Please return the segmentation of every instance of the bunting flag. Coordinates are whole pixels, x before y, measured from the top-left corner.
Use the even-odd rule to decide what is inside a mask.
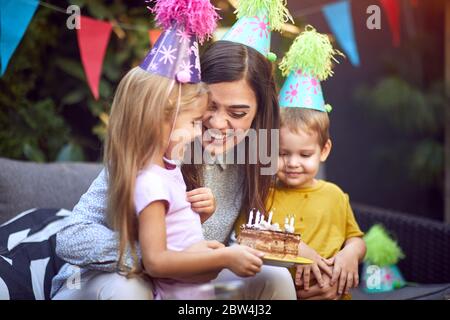
[[[82,62],[91,91],[96,100],[99,98],[99,85],[103,62],[112,29],[112,25],[108,22],[97,20],[83,16],[80,16],[80,29],[77,29],[77,38]]]
[[[398,47],[400,46],[400,8],[398,0],[379,0],[382,6],[387,15],[389,25],[391,29],[392,38],[392,42],[393,46]]]
[[[0,73],[1,77],[5,72],[11,57],[21,40],[39,4],[37,0],[0,0],[0,62],[1,66]]]
[[[162,30],[158,29],[153,29],[148,31],[149,35],[149,37],[151,45],[152,46],[154,45],[161,34],[162,32]]]
[[[324,15],[330,28],[334,34],[339,44],[346,54],[353,66],[359,66],[360,62],[358,50],[355,38],[350,5],[348,0],[347,0],[325,5],[322,9]]]
[[[99,86],[103,62],[112,29],[111,23],[104,21],[100,21],[84,16],[80,18],[81,28],[76,30],[81,59],[89,86],[95,99],[99,99]],[[13,54],[20,42],[39,4],[39,0],[0,0],[0,78],[5,72]],[[340,46],[348,57],[353,66],[359,66],[360,60],[354,30],[349,0],[342,0],[324,6],[320,9],[323,13],[331,30]],[[392,42],[397,48],[400,44],[401,33],[400,26],[400,5],[398,0],[379,0],[386,14],[392,35]],[[156,42],[162,32],[159,28],[147,31],[152,47]],[[418,0],[409,0],[411,6],[418,7]],[[225,33],[226,29],[216,31],[215,38],[220,38],[216,34]]]

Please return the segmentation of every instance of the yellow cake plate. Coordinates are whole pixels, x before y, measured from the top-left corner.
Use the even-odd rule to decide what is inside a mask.
[[[281,258],[269,255],[268,253],[267,255],[263,256],[263,263],[267,265],[283,267],[287,267],[288,268],[299,264],[303,265],[307,264],[311,264],[314,262],[313,261],[306,258],[301,257],[289,258]]]

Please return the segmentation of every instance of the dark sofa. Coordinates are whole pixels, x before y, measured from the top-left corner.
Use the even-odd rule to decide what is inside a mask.
[[[437,222],[408,215],[357,204],[353,204],[355,215],[362,229],[366,232],[374,223],[382,223],[393,235],[398,241],[405,253],[406,258],[398,264],[404,276],[410,283],[407,288],[384,294],[366,294],[361,290],[356,290],[352,293],[355,299],[389,299],[428,298],[444,298],[450,291],[449,286],[442,283],[450,283],[450,226]],[[71,210],[103,167],[99,164],[79,163],[63,163],[39,164],[30,162],[16,161],[0,158],[0,224],[12,218],[22,211],[32,208],[63,208]]]

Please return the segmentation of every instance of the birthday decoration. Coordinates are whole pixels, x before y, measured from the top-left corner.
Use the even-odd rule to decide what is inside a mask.
[[[159,0],[152,11],[156,12],[156,18],[157,24],[165,29],[141,64],[140,67],[148,72],[160,75],[171,79],[175,79],[182,83],[196,83],[201,82],[199,48],[199,44],[211,37],[216,25],[218,17],[216,10],[208,0]]]
[[[400,9],[399,4],[397,0],[380,0],[380,2],[387,15],[389,26],[390,24],[392,38],[392,42],[393,46],[398,47],[400,46]]]
[[[246,227],[251,228],[262,230],[268,230],[281,232],[283,231],[277,222],[272,224],[273,211],[269,212],[267,220],[266,221],[263,213],[262,215],[258,209],[254,217],[254,209],[249,211],[249,218]],[[284,228],[284,232],[291,233],[295,233],[295,219],[293,215],[287,215],[285,218]]]
[[[149,37],[150,42],[152,46],[154,46],[157,40],[160,36],[162,34],[162,30],[158,29],[153,29],[148,31]]]
[[[388,292],[402,287],[406,285],[406,283],[397,265],[400,259],[404,258],[404,254],[396,242],[392,239],[381,225],[374,225],[366,234],[364,237],[367,249],[363,268],[364,290],[369,293],[382,292]]]
[[[334,56],[343,54],[333,48],[327,35],[317,33],[313,27],[309,25],[304,30],[294,41],[289,50],[283,58],[279,66],[284,76],[289,75],[280,91],[279,103],[282,108],[290,107],[311,109],[324,112],[331,112],[331,106],[325,104],[320,82],[333,75],[332,66],[332,62],[338,62]]]
[[[284,22],[293,21],[292,17],[287,9],[285,0],[240,0],[236,11],[238,20],[228,32],[224,36],[222,40],[230,41],[240,43],[253,48],[272,61],[276,61],[276,55],[270,51],[271,31],[279,31]]]
[[[355,66],[359,66],[360,62],[359,55],[355,39],[353,24],[350,5],[348,0],[347,0],[325,5],[322,10],[331,30],[335,36],[337,41],[349,58],[350,62]]]
[[[77,29],[77,36],[81,59],[91,91],[96,100],[99,98],[99,90],[98,92],[100,78],[104,57],[112,29],[112,25],[108,22],[101,21],[82,16],[81,15],[80,24],[80,29]]]
[[[38,4],[38,0],[0,0],[0,61],[1,67],[0,72],[0,76],[3,76],[7,68],[10,58],[16,49],[22,38],[37,8]]]
[[[209,0],[156,0],[156,4],[152,11],[156,13],[156,19],[165,31],[159,29],[149,30],[148,35],[152,46],[156,48],[156,43],[159,39],[157,58],[148,60],[143,66],[147,68],[154,68],[156,63],[170,64],[178,66],[166,69],[166,74],[181,72],[180,80],[197,82],[199,72],[198,45],[209,39],[219,17]],[[279,31],[284,23],[293,20],[286,6],[286,0],[239,0],[236,12],[238,20],[223,36],[222,40],[233,41],[252,47],[272,61],[276,61],[276,55],[270,52],[271,31]],[[9,62],[21,40],[39,4],[46,2],[34,0],[0,0],[0,77],[5,73]],[[77,32],[81,58],[89,86],[95,98],[99,97],[98,90],[104,56],[110,37],[111,23],[81,16],[86,28]],[[307,13],[322,12],[339,45],[349,58],[352,65],[359,66],[360,60],[354,30],[349,0],[326,4]],[[378,0],[386,13],[392,36],[392,44],[397,48],[400,44],[400,6],[398,0]],[[189,42],[175,50],[175,42],[189,40]],[[414,8],[418,8],[418,0],[410,0],[409,4]],[[179,57],[180,51],[189,51],[190,57]],[[167,41],[174,44],[161,43],[163,38]],[[296,87],[292,86],[291,93],[295,93]],[[174,20],[179,25],[184,27],[174,26]],[[317,83],[310,84],[317,89]],[[59,10],[65,12],[64,7]],[[168,34],[175,31],[175,35]]]

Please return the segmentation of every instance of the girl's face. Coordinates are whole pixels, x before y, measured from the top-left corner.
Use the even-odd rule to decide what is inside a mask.
[[[329,139],[323,148],[319,145],[317,133],[301,131],[300,129],[298,133],[291,132],[288,128],[282,127],[280,130],[280,136],[279,157],[277,177],[285,186],[295,188],[305,188],[314,185],[314,179],[319,170],[320,162],[324,162],[328,156],[331,149],[331,142]]]
[[[165,154],[168,159],[182,159],[187,146],[190,143],[197,137],[201,136],[202,132],[202,119],[207,108],[208,96],[204,94],[189,105],[183,106],[176,119],[173,131],[170,137],[170,142]],[[169,136],[172,124],[169,124],[166,129]]]
[[[220,154],[233,147],[237,144],[244,138],[243,134],[235,135],[236,131],[242,133],[247,131],[251,126],[257,111],[257,100],[254,92],[244,79],[231,82],[223,82],[209,85],[210,96],[210,103],[206,112],[203,117],[203,128],[205,132],[202,139],[204,148],[213,154]]]

